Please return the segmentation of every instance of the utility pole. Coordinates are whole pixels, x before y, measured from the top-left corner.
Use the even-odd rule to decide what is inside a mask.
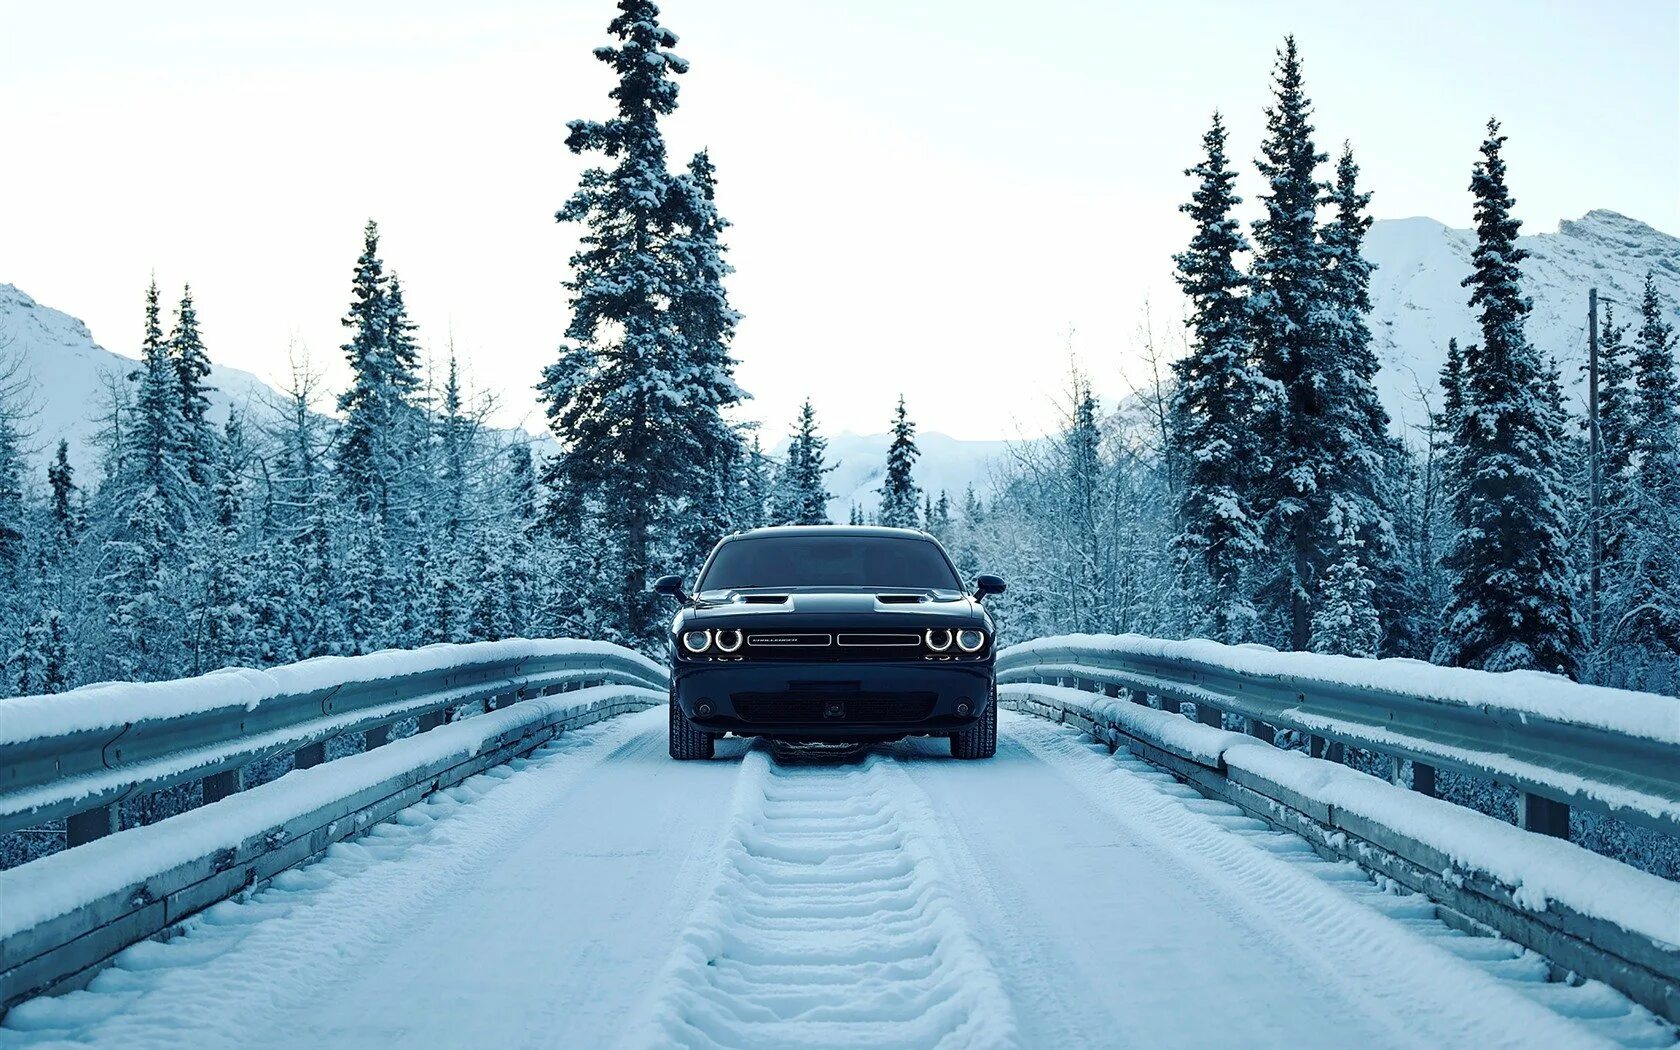
[[[1588,399],[1590,484],[1589,497],[1590,565],[1589,628],[1591,643],[1596,649],[1600,639],[1602,568],[1600,432],[1599,399],[1598,289],[1589,289],[1589,370]]]

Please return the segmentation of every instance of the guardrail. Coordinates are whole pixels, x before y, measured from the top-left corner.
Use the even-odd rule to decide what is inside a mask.
[[[1076,726],[1113,750],[1122,746],[1200,791],[1301,836],[1321,855],[1358,864],[1436,902],[1442,920],[1472,934],[1498,933],[1547,957],[1559,978],[1573,974],[1602,981],[1669,1020],[1680,1024],[1680,885],[1566,842],[1569,805],[1600,811],[1672,834],[1680,828],[1680,699],[1575,685],[1550,675],[1484,673],[1401,661],[1361,660],[1128,636],[1074,636],[1027,643],[999,653],[1000,705]],[[1518,827],[1433,797],[1435,766],[1516,784],[1526,793]],[[1412,759],[1414,774],[1409,786],[1372,777],[1332,760],[1345,745]],[[1310,755],[1271,746],[1276,729],[1296,730],[1312,740]],[[1226,715],[1240,716],[1242,733],[1225,730]]]
[[[457,710],[474,703],[492,711],[529,697],[606,684],[667,688],[667,670],[628,649],[597,642],[513,640],[317,659],[263,671],[230,669],[186,680],[89,686],[56,696],[0,699],[0,833],[66,819],[67,845],[76,846],[119,830],[119,802],[136,795],[200,780],[206,805],[242,790],[247,766],[290,753],[297,769],[325,762],[329,740],[360,733],[368,750],[387,743],[394,723],[415,717],[422,732],[448,723]]]
[[[1523,792],[1519,826],[1555,837],[1568,837],[1570,807],[1593,810],[1670,835],[1680,835],[1680,699],[1580,685],[1555,676],[1526,672],[1490,673],[1403,660],[1367,660],[1226,646],[1204,641],[1172,642],[1128,635],[1058,637],[1011,647],[998,658],[998,681],[1064,684],[1176,712],[1193,704],[1197,721],[1220,727],[1226,714],[1242,717],[1248,733],[1269,743],[1279,728],[1306,734],[1312,756],[1339,759],[1342,748],[1352,746],[1390,756],[1393,780],[1400,779],[1401,759],[1412,761],[1411,788],[1434,796],[1436,769],[1447,769],[1508,784]]]
[[[31,996],[78,987],[127,945],[165,933],[192,913],[267,881],[431,794],[540,746],[563,731],[663,702],[668,686],[665,669],[631,651],[602,643],[508,641],[316,660],[260,672],[239,669],[176,682],[88,687],[55,697],[0,699],[0,827],[16,828],[67,815],[75,847],[0,873],[0,1014]],[[158,823],[112,835],[121,798],[201,779],[207,804]],[[242,770],[256,760],[292,753],[298,774],[240,791]],[[352,733],[366,734],[364,750],[324,763],[328,741]],[[422,732],[392,741],[392,723],[418,717]],[[451,716],[468,704],[482,704],[483,714],[455,722]]]

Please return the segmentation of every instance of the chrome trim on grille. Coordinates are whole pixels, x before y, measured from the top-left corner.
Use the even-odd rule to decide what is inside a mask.
[[[807,633],[792,632],[778,634],[764,633],[747,635],[747,646],[774,648],[805,647],[826,647],[832,644],[832,635],[825,633]]]

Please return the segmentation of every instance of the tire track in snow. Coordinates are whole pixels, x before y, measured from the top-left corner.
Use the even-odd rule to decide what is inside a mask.
[[[941,834],[926,798],[889,756],[876,754],[853,766],[779,766],[759,747],[746,754],[717,886],[697,911],[669,962],[645,1014],[629,1034],[631,1045],[752,1048],[843,1046],[981,1048],[1013,1046],[1017,1039],[1014,1018],[1002,986],[945,888],[948,877],[929,844]]]

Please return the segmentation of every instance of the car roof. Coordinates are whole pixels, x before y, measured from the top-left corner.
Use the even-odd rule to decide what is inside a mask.
[[[856,525],[788,525],[756,528],[732,534],[724,540],[767,538],[782,536],[861,536],[892,537],[905,539],[934,540],[932,536],[922,530],[880,526]]]

